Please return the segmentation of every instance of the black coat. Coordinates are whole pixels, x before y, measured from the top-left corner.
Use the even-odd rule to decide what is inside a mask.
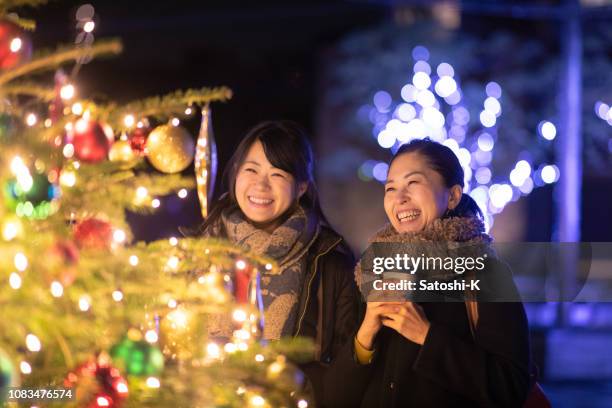
[[[432,326],[422,347],[406,339],[393,330],[385,327],[379,332],[375,344],[376,353],[370,365],[360,365],[354,357],[354,345],[347,343],[339,355],[327,380],[331,388],[325,392],[324,405],[332,407],[521,407],[529,389],[529,349],[527,320],[521,303],[478,303],[479,319],[474,341],[470,330],[465,304],[461,302],[449,303],[426,303],[420,304]]]
[[[318,406],[323,406],[328,373],[333,367],[341,350],[352,342],[359,322],[358,313],[360,295],[354,279],[354,270],[355,260],[350,250],[339,235],[329,228],[322,227],[320,234],[309,250],[307,261],[309,268],[305,286],[300,301],[298,319],[295,335],[310,337],[315,341],[316,351],[316,361],[300,366],[307,376]]]

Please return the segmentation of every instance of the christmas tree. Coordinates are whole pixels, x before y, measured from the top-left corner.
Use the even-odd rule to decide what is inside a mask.
[[[25,400],[31,396],[14,395],[15,389],[66,389],[72,400],[59,401],[36,394],[29,402],[38,406],[128,407],[133,406],[308,406],[308,396],[302,393],[303,376],[293,363],[310,358],[313,346],[306,340],[292,339],[265,344],[258,339],[261,327],[256,300],[258,271],[275,272],[275,263],[219,240],[196,237],[166,239],[148,243],[133,241],[125,212],[152,213],[160,206],[160,197],[174,193],[183,199],[195,188],[205,217],[216,172],[216,153],[211,131],[211,103],[229,101],[232,92],[227,87],[192,89],[121,105],[87,98],[78,91],[78,72],[94,57],[121,53],[120,40],[93,41],[94,11],[88,4],[77,10],[77,45],[33,54],[30,38],[35,25],[13,13],[17,7],[41,5],[42,0],[16,0],[0,2],[0,187],[2,191],[0,213],[0,402]],[[206,327],[212,316],[231,321],[233,336],[213,340]],[[197,143],[180,121],[201,120]],[[180,175],[193,164],[196,176]]]

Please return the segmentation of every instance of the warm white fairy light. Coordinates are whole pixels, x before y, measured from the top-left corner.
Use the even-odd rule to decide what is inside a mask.
[[[9,284],[12,288],[16,290],[20,288],[22,284],[22,280],[21,276],[17,273],[14,272],[10,274],[9,279]]]
[[[70,143],[67,143],[64,147],[62,151],[63,154],[65,158],[69,158],[68,159],[73,157],[75,152],[74,145]]]
[[[172,246],[177,246],[178,244],[178,239],[176,237],[173,237],[169,238],[169,244]]]
[[[118,381],[115,386],[116,389],[119,394],[127,394],[128,392],[128,386],[125,382],[121,381]]]
[[[76,174],[74,171],[68,170],[63,170],[60,175],[60,184],[65,187],[73,187],[76,183]]]
[[[153,199],[151,203],[152,208],[156,208],[155,209],[159,208],[161,204],[160,200],[156,198],[157,199]]]
[[[16,53],[20,51],[22,47],[23,43],[23,42],[20,37],[16,37],[12,39],[10,43],[10,51],[14,53]]]
[[[18,155],[12,159],[10,167],[12,172],[16,177],[19,185],[23,191],[28,192],[33,186],[33,178],[32,178],[28,168],[20,157]]]
[[[168,320],[172,323],[172,327],[178,329],[185,329],[188,327],[189,319],[187,313],[183,310],[179,308],[174,310],[167,315]]]
[[[270,270],[272,270],[272,266],[273,268],[272,264],[268,263],[265,265],[265,269],[269,271]]]
[[[176,118],[172,118],[171,121],[172,126],[176,127],[180,125],[180,121],[179,119],[175,117]]]
[[[90,309],[91,305],[91,300],[90,296],[86,295],[84,295],[79,298],[79,309],[84,312],[88,311]]]
[[[112,292],[112,297],[115,302],[119,302],[123,300],[124,295],[123,294],[120,290],[116,290]]]
[[[240,351],[247,351],[249,346],[248,345],[246,342],[238,342],[236,345],[237,349]]]
[[[74,127],[77,132],[82,133],[86,132],[89,125],[88,124],[87,118],[85,118],[85,113],[82,118],[76,121]]]
[[[179,265],[180,260],[179,259],[177,256],[171,256],[168,260],[167,262],[167,266],[172,269],[177,269]]]
[[[250,398],[250,404],[255,407],[263,407],[265,404],[265,400],[262,396],[258,395],[256,395]]]
[[[261,354],[256,354],[255,359],[258,362],[263,362],[265,359],[263,355]]]
[[[125,126],[129,128],[133,127],[135,124],[135,119],[134,115],[130,114],[129,114],[125,116],[123,120]]]
[[[233,311],[233,316],[232,314],[233,319],[237,322],[242,322],[246,321],[247,317],[247,315],[245,311],[241,309],[237,309]]]
[[[221,355],[221,350],[218,344],[214,343],[215,342],[211,342],[207,344],[206,349],[206,356],[212,359],[219,359]]]
[[[16,238],[19,233],[20,228],[20,224],[16,221],[6,221],[3,226],[2,231],[2,235],[4,239],[4,240],[9,241],[14,240],[12,239]]]
[[[123,230],[119,229],[115,229],[113,233],[113,239],[116,243],[120,244],[125,242],[127,237],[126,238],[126,234]]]
[[[189,192],[185,189],[180,189],[177,194],[179,198],[183,199],[187,197],[188,193]]]
[[[36,335],[32,334],[28,334],[26,337],[26,346],[29,351],[34,352],[39,352],[41,349],[41,343],[39,339]]]
[[[49,118],[48,118],[44,120],[44,126],[47,128],[51,127],[51,126],[53,123],[51,119]]]
[[[26,124],[31,127],[37,124],[38,119],[35,113],[29,113],[26,117]]]
[[[81,115],[83,112],[83,105],[79,102],[77,102],[72,105],[71,110],[74,115]]]
[[[168,307],[172,309],[177,307],[177,303],[176,300],[172,299],[171,298],[168,302]]]
[[[58,298],[62,296],[63,294],[64,289],[62,284],[61,283],[57,281],[53,281],[50,287],[51,293],[53,296]]]
[[[73,98],[75,94],[75,87],[71,84],[65,84],[60,90],[60,97],[65,100],[69,100]]]
[[[308,402],[305,400],[302,399],[298,401],[297,406],[299,408],[307,408],[308,406]]]
[[[146,383],[147,387],[152,388],[159,388],[160,386],[160,380],[155,377],[148,377],[146,381]]]
[[[231,343],[226,343],[224,347],[225,352],[230,353],[235,353],[237,350],[237,348],[235,344]]]
[[[131,266],[137,266],[139,262],[139,258],[135,255],[131,255],[129,258],[129,262]]]
[[[19,252],[14,257],[14,264],[17,269],[18,270],[22,272],[25,271],[28,265],[28,260],[26,256],[23,253]]]
[[[110,402],[108,398],[104,396],[99,396],[96,398],[96,402],[97,406],[102,407],[108,407],[110,406]]]
[[[87,21],[83,26],[83,30],[84,32],[89,33],[93,32],[93,31],[95,27],[95,23],[92,21]]]
[[[247,330],[241,329],[239,330],[234,331],[233,335],[236,339],[243,340],[247,340],[250,338],[250,334]]]
[[[187,107],[185,110],[185,115],[190,115],[194,112],[193,111],[191,107]]]
[[[148,330],[145,334],[145,336],[144,337],[147,342],[152,344],[157,342],[158,340],[158,335],[156,331],[154,330]]]
[[[137,199],[142,200],[146,199],[148,195],[148,191],[145,187],[141,186],[139,187],[138,187],[136,191],[136,195]]]
[[[20,370],[22,374],[27,375],[31,374],[32,370],[31,366],[28,362],[24,361],[21,361],[20,366]]]
[[[236,263],[236,268],[240,270],[244,270],[246,267],[246,262],[242,260],[238,260]]]

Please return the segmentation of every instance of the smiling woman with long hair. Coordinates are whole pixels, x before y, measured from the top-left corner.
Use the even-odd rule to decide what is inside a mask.
[[[354,258],[342,238],[331,228],[321,210],[313,175],[313,156],[311,146],[302,128],[291,121],[268,121],[255,126],[240,143],[227,166],[224,175],[227,191],[214,206],[203,227],[203,235],[225,238],[244,248],[275,259],[279,263],[280,274],[262,274],[262,296],[264,307],[264,320],[263,339],[273,340],[289,336],[307,336],[315,341],[315,354],[313,362],[301,366],[313,387],[316,400],[321,402],[324,375],[344,343],[352,340],[356,328],[358,292],[353,277]]]
[[[530,385],[528,327],[523,305],[513,296],[513,302],[484,302],[474,300],[443,303],[437,302],[386,301],[368,302],[362,321],[352,344],[347,344],[334,367],[335,393],[330,395],[329,406],[394,407],[520,407],[526,399]],[[399,243],[408,251],[415,246],[433,248],[441,243],[446,247],[457,248],[463,245],[479,245],[487,249],[491,239],[485,232],[480,209],[470,196],[463,193],[464,175],[458,159],[448,147],[427,139],[413,141],[401,147],[391,160],[385,189],[384,206],[389,224],[370,239],[372,243]],[[510,273],[501,263],[490,258],[486,261],[503,272],[500,276],[510,277]],[[504,291],[509,292],[515,287],[511,280],[504,281]],[[356,279],[360,281],[364,276],[359,265],[356,269]]]

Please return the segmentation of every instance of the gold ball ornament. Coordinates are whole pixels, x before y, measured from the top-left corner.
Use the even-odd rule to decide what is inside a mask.
[[[195,147],[193,138],[185,128],[178,126],[166,125],[162,125],[155,128],[149,135],[146,144],[147,157],[151,164],[158,170],[165,173],[176,173],[181,171],[188,167],[193,160]]]
[[[109,154],[109,160],[113,162],[120,163],[120,167],[127,169],[132,167],[138,163],[138,157],[132,149],[129,141],[125,140],[119,140],[114,142],[110,149]]]

